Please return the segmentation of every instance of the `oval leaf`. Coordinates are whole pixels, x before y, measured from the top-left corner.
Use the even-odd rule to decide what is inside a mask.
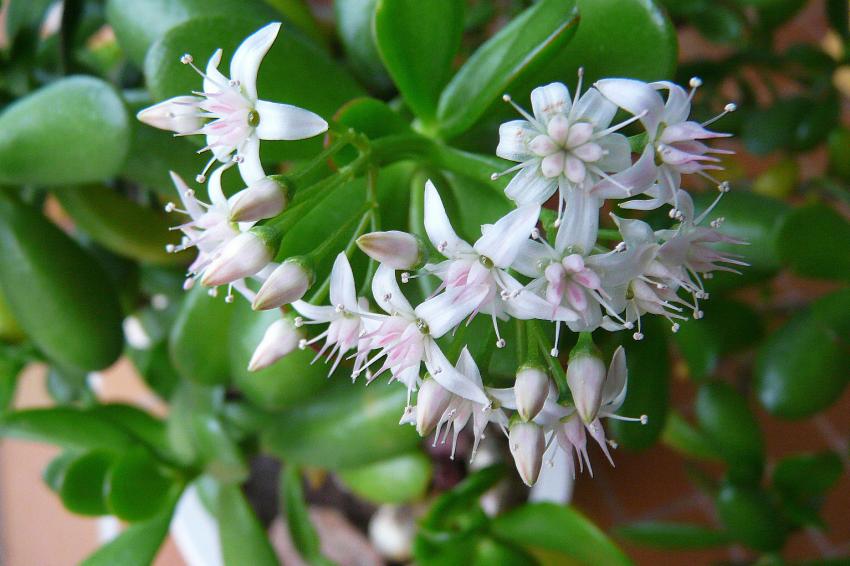
[[[344,485],[358,496],[376,504],[388,503],[393,504],[402,504],[421,498],[425,493],[430,483],[433,472],[433,465],[430,459],[420,452],[414,452],[356,468],[341,470],[337,475]]]
[[[68,407],[57,407],[46,409],[29,409],[11,413],[0,419],[0,436],[53,444],[72,449],[101,449],[115,451],[121,451],[136,444],[136,439],[122,428],[92,413]]]
[[[778,237],[778,247],[783,262],[789,265],[793,271],[802,276],[809,277],[850,281],[850,253],[835,253],[835,250],[850,250],[850,223],[840,214],[826,204],[816,203],[794,210],[786,218]]]
[[[240,489],[237,485],[222,485],[218,491],[216,515],[218,520],[221,548],[225,566],[277,566],[279,563],[267,535]]]
[[[466,62],[448,84],[440,97],[437,116],[440,130],[445,137],[451,137],[463,132],[478,120],[496,98],[504,94],[508,86],[521,75],[533,72],[549,62],[574,35],[578,24],[578,11],[573,0],[542,0],[527,9],[481,46]]]
[[[63,207],[73,219],[76,225],[97,242],[116,254],[141,261],[171,264],[183,262],[184,258],[166,252],[165,246],[169,244],[178,244],[180,240],[179,234],[169,229],[171,225],[165,215],[124,198],[115,191],[102,185],[70,187],[57,192],[57,196]]]
[[[756,392],[761,403],[770,413],[780,417],[792,419],[807,417],[830,406],[837,400],[848,381],[847,368],[850,361],[847,338],[850,327],[850,291],[845,290],[823,297],[798,314],[768,337],[759,350],[755,373]]]
[[[450,74],[452,60],[459,46],[463,29],[464,3],[453,0],[430,0],[426,3],[419,0],[378,0],[374,18],[374,37],[382,59],[405,101],[415,114],[427,124],[434,123],[439,95]]]
[[[102,369],[117,360],[123,347],[122,314],[116,293],[103,269],[72,240],[37,211],[0,193],[0,286],[17,320],[33,341],[49,358],[65,368],[87,371]]]
[[[717,496],[716,503],[717,511],[723,523],[733,538],[756,550],[765,551],[773,551],[779,549],[784,542],[786,536],[785,529],[781,521],[779,511],[772,503],[767,493],[757,488],[742,487],[731,484],[727,484],[722,487]]]
[[[59,495],[64,506],[70,511],[77,514],[94,516],[105,515],[109,513],[106,503],[106,477],[110,467],[115,460],[115,456],[112,452],[100,451],[91,451],[80,456],[70,463],[65,471],[59,490]]]
[[[61,79],[20,99],[5,109],[0,118],[0,183],[52,185],[83,183],[108,179],[119,172],[126,157],[130,141],[129,119],[124,104],[115,90],[100,79],[79,76]]]
[[[536,503],[525,505],[495,518],[491,525],[491,531],[502,540],[512,543],[527,550],[532,554],[553,552],[565,555],[579,564],[599,566],[619,566],[633,564],[626,555],[601,531],[589,520],[573,508],[549,503]]]
[[[164,474],[159,465],[146,451],[129,451],[118,458],[109,471],[107,478],[107,505],[111,513],[126,521],[138,521],[150,518],[164,511],[170,498],[170,491],[173,485],[170,479]]]
[[[703,526],[690,524],[647,521],[620,526],[616,528],[616,534],[637,544],[666,549],[685,549],[708,548],[729,544],[730,538],[727,533]]]
[[[412,427],[398,425],[406,402],[405,387],[375,383],[367,388],[362,382],[357,384],[338,382],[322,396],[280,415],[269,421],[262,434],[262,442],[271,452],[293,463],[336,469],[363,465],[408,451],[420,441]]]
[[[102,547],[82,562],[80,566],[146,566],[152,564],[160,546],[166,535],[171,521],[173,506],[158,516],[147,521],[131,525],[117,537]]]
[[[210,385],[226,383],[230,376],[230,366],[228,354],[229,327],[234,308],[221,297],[210,297],[206,289],[197,286],[187,294],[170,334],[169,341],[169,350],[172,363],[182,377],[203,384]]]

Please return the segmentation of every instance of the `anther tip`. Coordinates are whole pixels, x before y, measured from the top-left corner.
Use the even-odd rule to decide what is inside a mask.
[[[193,62],[193,58],[191,54],[187,53],[184,53],[180,58],[180,62],[185,65],[191,64]]]
[[[512,99],[510,95],[508,94],[503,94],[502,99],[505,102],[510,102]]]
[[[646,425],[648,422],[648,415],[644,414],[640,416],[640,422],[642,425]]]
[[[490,175],[490,179],[493,181],[497,180],[499,176],[498,173],[493,173]]]
[[[734,103],[729,102],[723,109],[727,112],[733,112],[737,110],[737,105]]]
[[[703,83],[703,81],[698,77],[692,77],[689,82],[689,84],[692,88],[696,88],[700,87]]]
[[[196,176],[195,179],[197,183],[202,184],[206,182],[206,176],[202,174],[200,174]]]

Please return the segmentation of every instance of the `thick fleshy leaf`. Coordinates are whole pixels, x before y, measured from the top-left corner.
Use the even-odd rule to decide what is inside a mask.
[[[692,425],[678,412],[671,410],[667,418],[664,430],[662,434],[662,443],[688,457],[709,460],[722,460],[719,450],[705,434]]]
[[[619,526],[615,531],[618,536],[638,544],[657,548],[672,549],[686,549],[709,548],[728,545],[731,538],[727,533],[705,526],[683,523],[645,521]]]
[[[83,561],[80,566],[113,566],[117,564],[124,566],[147,566],[152,563],[168,531],[174,506],[170,506],[166,511],[147,521],[130,526],[117,537],[99,549]]]
[[[785,541],[786,531],[779,512],[767,493],[756,487],[742,487],[727,482],[719,491],[716,501],[716,508],[723,524],[734,539],[753,549],[767,552],[779,549]]]
[[[33,208],[23,205],[4,194],[0,194],[0,287],[16,320],[48,358],[65,368],[86,371],[105,368],[117,359],[123,347],[121,324],[122,315],[118,299],[109,277],[98,263],[64,233]]]
[[[296,466],[289,465],[281,475],[280,493],[282,506],[285,514],[286,522],[291,539],[302,558],[312,564],[319,564],[324,562],[320,552],[318,535],[310,519],[307,505],[304,499],[301,472]]]
[[[623,566],[632,564],[628,557],[600,530],[589,520],[573,508],[549,503],[535,503],[525,505],[495,518],[491,525],[491,530],[502,540],[513,543],[534,555],[549,556],[553,553],[561,554],[564,562],[570,560],[578,564],[604,566]],[[568,532],[572,536],[563,536]]]
[[[54,444],[65,448],[78,450],[97,449],[120,452],[136,444],[136,439],[123,428],[89,412],[66,407],[56,407],[47,409],[31,409],[10,413],[0,419],[0,436]]]
[[[576,0],[580,17],[580,24],[575,36],[540,73],[534,75],[535,85],[555,80],[572,82],[579,68],[584,67],[586,86],[601,77],[626,77],[647,80],[658,80],[672,77],[675,70],[678,52],[676,30],[663,10],[652,0]]]
[[[372,31],[372,27],[377,0],[336,0],[334,4],[336,28],[353,72],[357,78],[365,84],[381,92],[388,92],[392,87],[392,82],[380,57]]]
[[[819,496],[830,490],[842,476],[843,470],[841,458],[834,452],[822,452],[817,454],[801,454],[785,457],[778,462],[772,476],[774,486],[788,496]]]
[[[219,16],[244,17],[249,14],[256,18],[257,28],[264,23],[275,19],[275,13],[260,0],[147,0],[140,2],[133,0],[109,0],[106,13],[107,19],[112,27],[121,46],[131,60],[137,64],[141,65],[150,46],[167,32],[178,25],[194,18]]]
[[[850,281],[850,253],[835,253],[835,250],[850,250],[850,222],[844,217],[826,204],[812,204],[792,211],[785,220],[778,237],[778,246],[780,255],[784,263],[788,264],[795,273],[809,277]],[[816,242],[829,242],[829,246],[817,245]]]
[[[22,98],[6,108],[0,116],[0,182],[8,184],[26,184],[55,185],[92,182],[108,179],[118,173],[123,166],[130,143],[131,132],[127,112],[121,99],[112,86],[96,78],[79,76],[61,79]]]
[[[362,90],[346,72],[324,52],[296,31],[284,26],[260,66],[257,79],[259,99],[286,103],[309,110],[325,118],[331,116],[342,104],[362,94]],[[155,99],[160,100],[190,93],[201,86],[201,78],[191,69],[180,63],[180,56],[188,51],[194,55],[200,66],[218,48],[223,49],[222,70],[226,68],[238,45],[262,25],[250,19],[213,17],[192,20],[174,27],[153,44],[145,60],[145,73],[148,87]],[[321,137],[308,140],[294,141],[278,141],[262,144],[262,158],[272,161],[312,157],[321,150]]]
[[[419,0],[378,0],[375,10],[374,23],[374,35],[378,50],[386,67],[408,106],[427,124],[434,123],[439,95],[449,76],[453,58],[459,46],[463,29],[464,3],[453,0],[434,0],[424,3]]]
[[[141,261],[171,264],[184,262],[187,258],[167,253],[165,247],[169,244],[178,244],[180,240],[177,233],[169,229],[172,224],[164,214],[123,197],[114,190],[100,185],[70,187],[57,191],[56,195],[65,211],[73,218],[75,225],[97,242],[116,254]]]
[[[714,373],[722,356],[752,345],[762,336],[761,323],[756,313],[745,304],[720,298],[713,298],[699,306],[704,311],[704,319],[682,322],[680,329],[673,336],[673,340],[686,362],[689,376],[695,380],[702,380]]]
[[[221,548],[225,566],[251,565],[256,566],[277,566],[279,562],[266,533],[238,485],[220,485],[217,496],[216,517],[218,521]]]
[[[744,285],[763,280],[773,275],[781,265],[778,244],[778,235],[790,207],[782,201],[733,188],[732,192],[726,195],[714,209],[708,220],[720,217],[726,218],[720,230],[724,235],[749,243],[745,245],[718,244],[717,248],[725,253],[738,254],[750,265],[742,270],[742,275],[730,273],[716,273],[708,285],[708,291],[712,292]],[[715,198],[717,194],[703,193],[694,199],[697,213],[705,209]]]
[[[347,383],[335,383],[325,394],[270,420],[261,434],[262,444],[272,453],[292,463],[335,469],[358,466],[381,460],[408,451],[420,441],[413,427],[397,426],[405,405],[407,394],[404,387],[388,387],[376,382],[367,388],[362,381],[354,385]]]
[[[230,365],[227,346],[229,338],[230,321],[234,310],[232,305],[226,303],[223,297],[210,297],[206,289],[197,286],[186,295],[169,337],[169,350],[172,363],[182,378],[208,385],[226,383],[230,378]]]
[[[138,521],[148,519],[165,511],[169,501],[172,497],[171,490],[174,484],[163,472],[158,463],[145,451],[129,451],[118,458],[109,470],[106,480],[107,504],[110,513],[126,521]]]
[[[106,479],[109,469],[114,463],[116,456],[111,452],[96,450],[81,455],[70,462],[63,476],[59,490],[59,495],[65,508],[74,513],[82,515],[98,516],[108,514],[109,510],[106,503]]]
[[[533,73],[552,60],[560,50],[575,34],[578,22],[578,11],[573,0],[542,0],[523,12],[481,46],[463,65],[441,94],[437,114],[440,130],[445,137],[452,137],[468,129],[485,113],[492,102],[502,95],[513,81]]]
[[[418,451],[359,467],[340,470],[337,475],[340,480],[345,486],[359,497],[377,504],[402,504],[417,500],[424,496],[429,486],[433,472],[432,460]]]
[[[311,365],[315,352],[309,349],[298,349],[285,356],[267,368],[254,372],[249,372],[247,368],[254,351],[269,325],[280,318],[280,314],[277,310],[258,312],[253,312],[245,300],[228,307],[234,310],[229,339],[230,355],[230,371],[235,384],[246,398],[259,407],[268,410],[278,410],[290,408],[308,400],[330,384],[328,377],[328,368],[320,359]]]
[[[746,399],[726,383],[718,381],[704,384],[699,391],[695,405],[698,422],[702,430],[723,456],[729,466],[729,476],[742,482],[757,483],[760,478],[764,463],[764,444],[761,432],[754,415],[747,405]]]
[[[847,346],[847,337],[850,333],[850,291],[845,290],[823,297],[798,314],[768,337],[759,350],[755,373],[755,388],[760,402],[770,413],[783,418],[796,419],[812,415],[828,407],[838,400],[842,391],[848,383],[847,367],[850,362]]]

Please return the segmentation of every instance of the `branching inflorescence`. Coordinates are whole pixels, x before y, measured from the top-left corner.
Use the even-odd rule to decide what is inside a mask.
[[[407,387],[409,401],[400,421],[443,442],[452,434],[452,455],[459,434],[471,420],[476,448],[490,422],[506,434],[522,480],[531,485],[536,482],[547,446],[565,451],[575,475],[574,452],[580,468],[591,470],[586,438],[590,436],[611,460],[601,419],[611,418],[646,422],[646,416],[628,417],[616,414],[626,397],[627,375],[625,349],[617,348],[607,368],[590,335],[594,330],[629,330],[636,341],[644,338],[642,316],[664,316],[675,332],[684,319],[701,317],[700,302],[708,298],[702,280],[716,270],[733,271],[744,264],[738,257],[719,252],[714,243],[739,243],[717,231],[722,218],[704,225],[712,206],[697,216],[691,196],[681,187],[682,175],[693,174],[709,179],[723,195],[730,188],[711,176],[724,152],[706,145],[705,140],[725,136],[689,119],[690,103],[700,81],[692,79],[690,92],[670,82],[646,83],[630,79],[603,79],[582,92],[581,72],[574,96],[559,82],[533,89],[530,113],[515,105],[523,118],[502,124],[496,154],[518,164],[491,177],[514,174],[505,191],[517,208],[481,229],[481,236],[473,244],[458,237],[443,206],[439,189],[429,180],[424,187],[424,228],[440,260],[428,262],[428,245],[416,236],[398,231],[362,233],[375,218],[377,203],[371,195],[359,225],[343,226],[310,254],[274,262],[289,220],[284,212],[306,211],[339,186],[361,174],[374,175],[374,163],[405,159],[436,142],[413,133],[408,147],[381,155],[362,134],[330,125],[337,139],[308,169],[348,143],[360,151],[357,159],[320,181],[292,195],[287,177],[265,174],[259,160],[259,140],[310,138],[328,131],[328,122],[307,110],[257,99],[256,75],[262,59],[279,32],[279,24],[270,24],[246,39],[233,56],[229,80],[219,72],[220,50],[208,61],[202,92],[170,99],[138,113],[142,122],[183,135],[203,134],[214,157],[195,181],[206,184],[210,203],[201,202],[185,182],[172,173],[183,207],[170,203],[166,209],[187,215],[183,243],[171,250],[199,249],[186,280],[186,289],[198,281],[212,290],[226,285],[228,302],[236,289],[258,309],[284,308],[284,316],[269,327],[250,363],[250,370],[262,369],[298,348],[312,347],[331,363],[331,374],[343,366],[369,382],[385,374]],[[449,361],[439,340],[481,315],[492,319],[496,347],[506,347],[499,328],[509,319],[523,321],[526,336],[513,388],[488,388],[469,349],[453,347],[457,360]],[[655,231],[645,221],[612,215],[617,243],[609,248],[600,236],[601,207],[611,199],[624,209],[651,210],[668,206],[673,228]],[[361,249],[379,266],[370,270],[372,303],[360,296],[348,258],[354,247],[344,241],[353,232]],[[416,276],[438,279],[436,290],[418,305],[412,305],[399,285]],[[309,301],[303,299],[316,281],[314,265],[324,257],[338,253],[329,277]],[[558,345],[563,326],[580,335],[565,370],[560,367]],[[228,199],[222,189],[222,175],[235,163],[247,188]],[[557,194],[557,215],[544,236],[539,227],[544,203]],[[621,132],[629,125],[643,128],[637,149]],[[246,280],[261,282],[256,294]],[[181,60],[194,67],[191,55]],[[618,113],[627,117],[613,124]]]

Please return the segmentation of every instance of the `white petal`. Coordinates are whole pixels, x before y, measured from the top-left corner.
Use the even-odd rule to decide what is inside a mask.
[[[536,204],[526,204],[509,213],[498,221],[480,238],[476,241],[474,248],[478,253],[491,259],[496,266],[507,268],[512,264],[524,242],[529,239],[531,232],[537,223],[540,212],[540,206]]]
[[[583,190],[567,190],[566,206],[563,219],[556,236],[555,249],[563,254],[571,248],[573,252],[588,255],[592,250],[597,238],[599,215],[599,209],[602,205],[602,201],[593,196],[586,194]]]
[[[470,380],[476,385],[483,388],[483,384],[479,369],[476,364],[467,347],[465,346],[461,352],[455,367],[462,374]]]
[[[451,365],[434,340],[428,340],[426,346],[427,351],[426,366],[434,379],[447,390],[460,397],[484,405],[490,404],[490,402],[483,389],[458,371]]]
[[[478,307],[488,294],[489,290],[487,285],[479,285],[472,287],[455,288],[443,292],[427,300],[416,307],[415,314],[427,323],[431,335],[436,339],[444,335],[456,327]]]
[[[511,266],[511,268],[528,277],[537,277],[542,274],[541,265],[549,260],[554,260],[556,255],[554,251],[545,243],[529,239],[523,243],[518,254]]]
[[[514,176],[505,189],[506,196],[520,205],[532,203],[542,205],[553,195],[557,187],[557,178],[547,178],[542,175],[539,161],[535,161],[522,169]]]
[[[624,135],[617,133],[613,133],[597,140],[596,143],[603,149],[604,155],[594,165],[603,171],[609,173],[615,173],[623,171],[627,169],[632,165],[631,160],[631,149],[628,140]]]
[[[438,192],[432,182],[428,180],[425,187],[424,204],[424,223],[425,229],[433,246],[446,257],[451,257],[460,251],[469,251],[471,246],[459,238],[452,227]]]
[[[613,103],[636,116],[646,112],[641,121],[645,126],[650,136],[653,140],[664,112],[664,102],[658,92],[648,84],[636,79],[619,79],[604,79],[595,83],[596,88]]]
[[[396,280],[395,270],[381,263],[376,271],[372,283],[372,289],[373,297],[378,305],[389,314],[401,314],[409,316],[413,314],[413,309],[408,301],[401,291]]]
[[[260,100],[256,102],[255,109],[259,115],[259,123],[256,128],[256,132],[259,138],[265,140],[297,140],[310,138],[327,131],[328,125],[326,121],[318,115],[310,111],[296,106]]]
[[[528,147],[528,143],[539,134],[527,120],[513,120],[500,125],[499,130],[499,142],[495,154],[504,159],[520,162],[524,161],[533,157]]]
[[[139,111],[136,116],[139,121],[156,128],[171,131],[180,134],[193,133],[198,131],[203,125],[203,119],[198,116],[199,111],[197,105],[201,98],[194,96],[178,96],[164,101]]]
[[[605,383],[603,387],[602,398],[603,404],[608,405],[607,409],[612,412],[617,410],[622,404],[626,397],[627,385],[627,369],[625,351],[621,345],[615,352],[608,370]]]
[[[668,81],[658,81],[649,84],[657,90],[667,90],[668,94],[663,117],[663,121],[669,125],[677,124],[686,120],[690,112],[690,99],[688,93],[680,86]]]
[[[281,25],[279,21],[265,26],[244,40],[237,49],[231,60],[230,69],[231,79],[237,80],[248,97],[252,100],[257,100],[256,78],[259,66],[263,58],[275,40]]]
[[[334,319],[337,315],[335,307],[331,306],[321,306],[313,305],[304,301],[300,300],[290,304],[301,315],[311,320],[324,322],[328,322]]]
[[[222,49],[217,49],[213,54],[209,60],[205,72],[206,76],[203,81],[203,91],[206,93],[215,93],[225,89],[228,83],[228,79],[217,69],[222,57]]]
[[[655,153],[652,146],[648,145],[637,162],[626,170],[601,180],[591,189],[591,193],[599,198],[606,199],[616,198],[620,199],[643,193],[653,184],[658,175],[658,168],[655,163]]]
[[[488,395],[499,403],[503,407],[509,409],[516,409],[516,400],[514,387],[504,388],[493,388],[487,387],[486,391]]]
[[[345,253],[340,253],[335,260],[330,277],[330,293],[331,306],[335,307],[339,305],[344,306],[347,310],[356,312],[360,309],[357,301],[355,285],[353,274],[349,262]]]
[[[571,104],[570,95],[566,86],[561,83],[553,83],[535,88],[531,93],[531,102],[534,115],[542,124],[546,125],[553,115],[561,113],[561,114],[569,112]]]
[[[230,168],[230,164],[226,164],[215,169],[209,178],[207,188],[210,202],[213,207],[227,207],[227,199],[223,192],[221,179],[223,172]]]
[[[265,175],[261,162],[259,152],[259,139],[255,134],[251,134],[240,146],[237,153],[240,159],[237,162],[240,174],[245,184],[249,185],[267,176]]]
[[[591,88],[581,96],[572,111],[572,118],[575,120],[587,121],[594,125],[596,130],[601,130],[607,128],[617,111],[617,107],[614,103],[607,99],[595,88]]]

